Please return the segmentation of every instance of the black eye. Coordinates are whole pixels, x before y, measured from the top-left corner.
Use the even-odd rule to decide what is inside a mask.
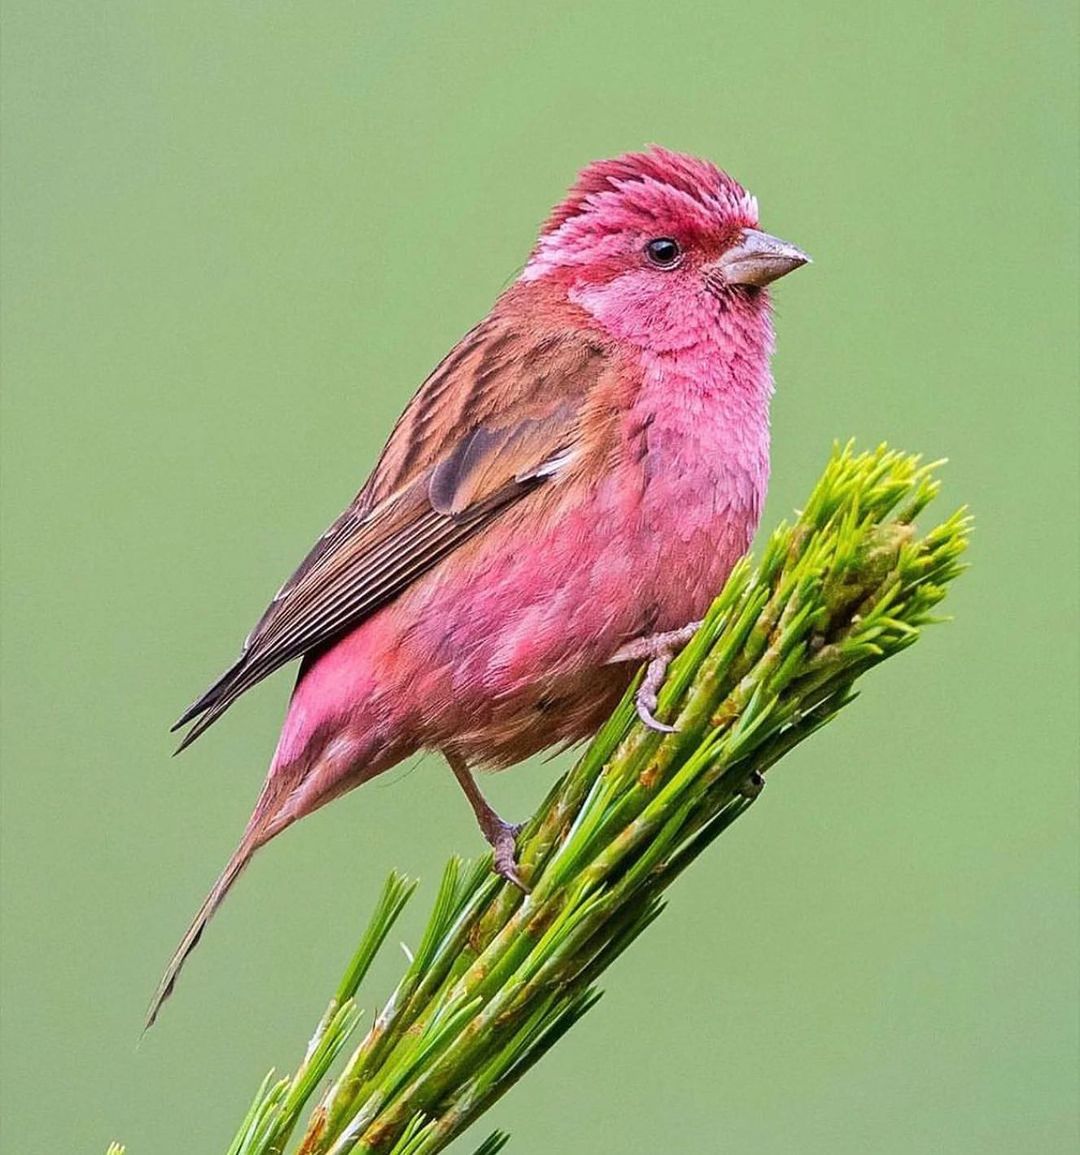
[[[679,260],[682,255],[682,249],[678,242],[671,238],[664,237],[651,240],[645,246],[646,253],[651,263],[662,268],[669,268],[674,266]]]

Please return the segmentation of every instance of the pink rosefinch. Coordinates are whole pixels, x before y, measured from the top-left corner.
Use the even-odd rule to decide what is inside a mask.
[[[286,662],[303,659],[275,755],[245,834],[172,958],[147,1016],[151,1024],[208,920],[255,851],[293,822],[422,749],[442,751],[457,776],[495,853],[496,870],[520,884],[514,861],[515,828],[499,819],[470,776],[472,767],[502,768],[553,745],[569,745],[590,735],[619,701],[642,658],[654,659],[638,696],[639,714],[650,725],[666,658],[719,589],[756,530],[768,477],[771,326],[767,284],[808,261],[801,251],[757,229],[757,203],[737,182],[705,161],[655,148],[588,166],[548,220],[521,276],[433,371],[398,421],[370,479],[270,603],[233,666],[184,714],[177,726],[196,720],[181,749],[213,723],[237,697]]]

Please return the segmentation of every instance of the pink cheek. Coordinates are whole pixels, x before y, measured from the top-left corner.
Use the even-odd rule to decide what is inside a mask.
[[[695,268],[687,266],[667,273],[659,270],[643,269],[624,274],[605,284],[580,287],[570,292],[571,299],[588,311],[614,336],[655,352],[675,352],[697,342],[713,320]]]

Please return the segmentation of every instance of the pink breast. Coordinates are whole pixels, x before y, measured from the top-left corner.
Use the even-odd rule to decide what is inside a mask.
[[[615,683],[595,674],[624,642],[646,633],[673,629],[701,616],[750,542],[761,508],[768,472],[767,376],[743,389],[701,387],[705,363],[686,356],[646,368],[646,379],[623,423],[623,439],[603,480],[587,489],[570,480],[555,479],[543,500],[527,499],[393,602],[310,664],[295,691],[275,761],[277,765],[304,756],[314,735],[345,727],[353,737],[359,759],[392,749],[397,759],[422,746],[442,746],[467,733],[477,748],[515,725],[514,711],[535,713],[538,700],[568,693],[579,697],[594,684],[606,703]],[[583,708],[578,723],[593,718]]]

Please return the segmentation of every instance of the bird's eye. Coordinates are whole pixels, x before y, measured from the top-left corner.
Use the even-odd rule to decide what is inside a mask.
[[[661,268],[670,268],[677,264],[682,255],[682,249],[678,242],[671,238],[664,237],[650,240],[645,247],[646,254],[650,262],[654,265]]]

